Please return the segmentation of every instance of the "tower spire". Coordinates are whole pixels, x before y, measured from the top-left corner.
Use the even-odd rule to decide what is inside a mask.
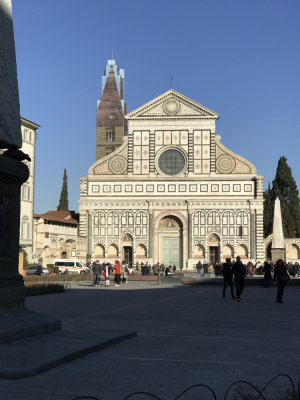
[[[126,108],[124,97],[124,70],[120,68],[114,60],[108,60],[102,80],[102,96],[100,102],[98,102],[97,117],[96,150],[96,160],[97,160],[112,152],[123,143],[124,134],[126,133],[126,122],[124,118],[124,112]]]

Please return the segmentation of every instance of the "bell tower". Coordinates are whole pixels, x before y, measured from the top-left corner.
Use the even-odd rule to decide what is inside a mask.
[[[122,69],[116,64],[115,60],[108,60],[102,79],[102,94],[101,99],[98,103],[97,110],[96,144],[96,161],[101,158],[109,154],[118,148],[123,142],[123,138],[127,131],[124,115],[127,111],[124,99],[124,69]]]

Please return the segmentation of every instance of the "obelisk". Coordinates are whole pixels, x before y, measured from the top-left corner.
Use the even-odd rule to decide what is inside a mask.
[[[7,149],[0,157],[0,322],[0,343],[6,342],[27,336],[59,329],[61,325],[60,322],[42,314],[33,312],[25,308],[25,291],[23,278],[18,272],[19,246],[20,204],[20,193],[21,185],[29,178],[29,169],[22,161],[27,156],[17,149],[22,146],[17,75],[12,16],[11,0],[0,0],[0,149]]]
[[[271,248],[272,262],[275,263],[279,259],[281,259],[285,261],[286,257],[286,252],[284,242],[281,211],[280,201],[278,197],[277,197],[275,201],[274,209],[273,228],[272,246]]]

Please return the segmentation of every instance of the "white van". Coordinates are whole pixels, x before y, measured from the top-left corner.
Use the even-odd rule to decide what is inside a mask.
[[[89,273],[90,271],[89,267],[84,267],[81,263],[81,262],[77,260],[67,259],[56,259],[54,262],[54,266],[57,267],[60,274],[64,273],[69,274],[69,273],[76,274],[82,274]]]

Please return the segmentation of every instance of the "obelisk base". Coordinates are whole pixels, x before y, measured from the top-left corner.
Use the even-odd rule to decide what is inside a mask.
[[[61,327],[61,322],[47,316],[30,311],[25,308],[25,290],[23,278],[18,271],[19,249],[20,202],[20,190],[21,186],[28,178],[29,174],[28,167],[20,161],[0,155],[0,322],[0,343],[6,342],[24,337],[60,329]]]
[[[271,251],[271,255],[272,263],[274,264],[276,263],[278,259],[282,259],[285,263],[286,259],[286,250],[284,249],[280,249],[272,248]]]

